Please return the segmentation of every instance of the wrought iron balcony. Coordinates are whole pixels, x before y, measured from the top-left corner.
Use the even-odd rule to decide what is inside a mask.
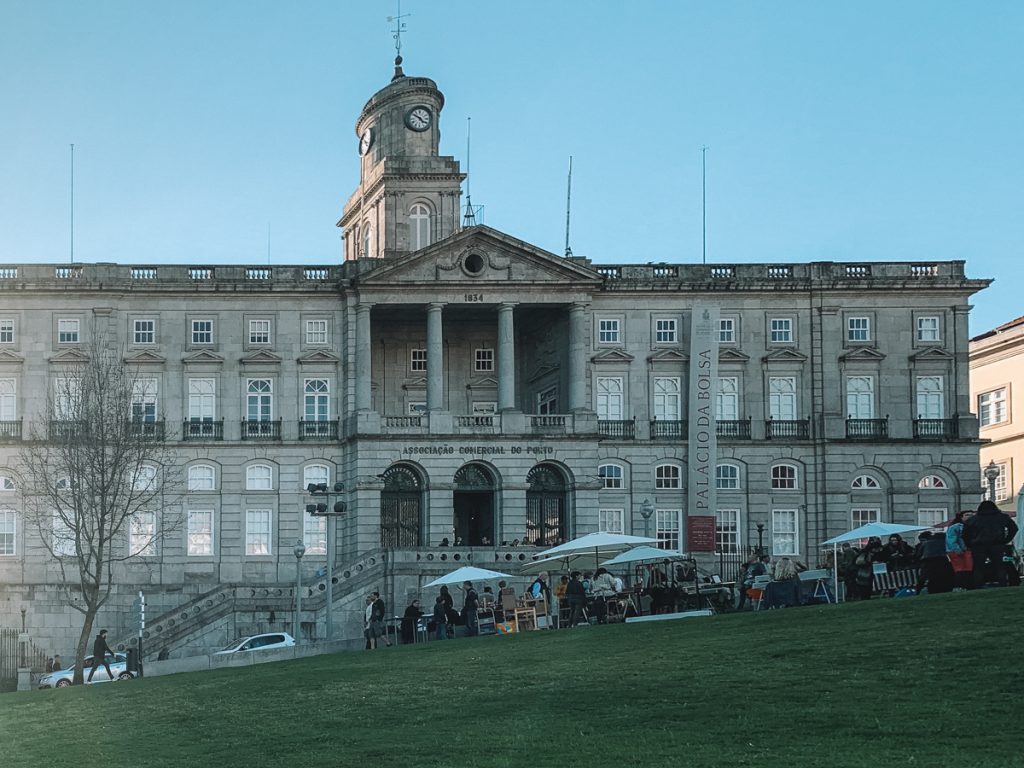
[[[720,420],[716,422],[716,433],[718,438],[723,439],[746,440],[751,439],[751,419],[744,420]]]
[[[48,433],[50,441],[67,440],[81,437],[86,433],[87,423],[84,421],[70,420],[50,420]]]
[[[22,420],[4,420],[0,422],[0,442],[13,442],[22,440]]]
[[[183,423],[182,437],[184,441],[223,441],[223,420],[218,421],[206,420],[190,420],[186,419]]]
[[[650,431],[651,439],[661,440],[662,439],[685,440],[687,437],[687,421],[683,420],[652,420],[650,423]]]
[[[242,420],[241,424],[242,428],[241,436],[243,440],[262,441],[277,441],[281,440],[281,419],[276,421],[264,420]]]
[[[133,420],[129,424],[131,434],[135,437],[156,442],[162,442],[165,438],[165,424],[164,420],[153,421]]]
[[[599,432],[602,436],[620,439],[626,439],[630,440],[635,438],[635,420],[598,420]]]
[[[884,418],[860,419],[846,419],[846,439],[869,440],[888,439],[888,417]]]
[[[336,420],[332,421],[308,421],[300,419],[298,423],[298,437],[300,441],[333,441],[338,439],[338,423]]]
[[[800,420],[782,420],[770,419],[765,424],[766,428],[765,435],[767,440],[804,440],[809,439],[810,431],[810,423],[808,419]]]
[[[914,439],[923,440],[936,440],[941,441],[958,439],[958,418],[948,419],[915,419],[913,423],[913,433]]]

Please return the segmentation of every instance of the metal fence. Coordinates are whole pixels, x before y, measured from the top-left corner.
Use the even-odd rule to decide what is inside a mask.
[[[0,628],[0,680],[17,680],[17,669],[22,666],[21,654],[22,650],[21,645],[18,640],[20,630],[7,628]],[[26,664],[35,673],[43,672],[48,657],[44,651],[40,649],[30,640],[25,646]]]

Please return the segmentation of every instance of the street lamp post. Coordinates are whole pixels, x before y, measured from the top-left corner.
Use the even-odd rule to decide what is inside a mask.
[[[293,627],[296,643],[301,643],[301,627],[300,623],[301,601],[301,589],[302,585],[301,576],[301,560],[306,551],[306,547],[301,539],[296,541],[293,551],[296,558],[296,577],[295,600],[295,613]]]
[[[989,500],[995,502],[996,498],[996,482],[1001,473],[1000,467],[995,464],[994,460],[989,463],[984,470],[984,475],[988,485],[988,494]]]
[[[340,498],[345,489],[345,484],[341,482],[335,482],[330,492],[326,483],[311,483],[307,485],[307,492],[314,497],[324,497],[326,501],[306,505],[306,513],[315,516],[323,516],[327,518],[327,554],[325,632],[326,640],[331,641],[333,634],[333,620],[332,616],[333,602],[333,575],[335,556],[335,529],[336,517],[346,513],[346,502]]]
[[[650,539],[649,522],[654,512],[654,506],[648,498],[644,498],[640,505],[640,512],[645,524],[645,536]]]
[[[761,556],[764,554],[763,543],[763,537],[765,526],[763,523],[757,523],[756,528],[758,539],[758,555]]]

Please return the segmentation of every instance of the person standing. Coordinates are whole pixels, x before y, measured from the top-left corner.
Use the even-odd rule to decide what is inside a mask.
[[[418,621],[424,614],[420,607],[420,600],[415,598],[405,610],[401,623],[401,638],[403,644],[412,644],[415,642],[416,628]]]
[[[51,667],[50,672],[57,672],[63,670],[63,664],[61,658],[59,654],[55,654],[53,658]]]
[[[598,624],[605,624],[607,620],[607,600],[615,595],[614,580],[612,576],[605,568],[601,567],[597,571],[592,583],[592,588],[595,599],[595,611],[597,618]]]
[[[448,629],[448,617],[447,606],[443,598],[440,594],[435,600],[433,616],[433,621],[435,625],[436,635],[436,639],[441,640],[446,640],[449,638]]]
[[[982,586],[990,581],[996,581],[1002,586],[1006,586],[1008,582],[1003,560],[1006,545],[1011,541],[1018,531],[1018,526],[1009,516],[1002,512],[994,502],[986,500],[979,505],[977,513],[965,521],[963,529],[964,544],[971,550],[973,561],[973,581],[976,588]]]
[[[96,669],[102,664],[108,675],[108,679],[114,680],[109,663],[106,658],[106,654],[114,655],[106,642],[107,629],[102,629],[96,637],[94,641],[92,666],[86,682],[91,682]]]
[[[919,536],[919,542],[916,553],[920,567],[918,580],[915,589],[920,594],[926,587],[929,594],[952,592],[954,572],[946,554],[944,534],[933,535],[930,531],[924,531]]]
[[[579,571],[573,571],[570,576],[570,580],[566,590],[566,593],[570,611],[569,616],[569,628],[575,627],[580,619],[584,617],[587,597],[585,589],[581,580]]]
[[[953,521],[946,530],[945,537],[946,552],[954,572],[954,589],[973,589],[973,562],[971,552],[967,548],[963,538],[964,523],[974,514],[973,510],[962,510],[956,514]]]
[[[371,606],[370,629],[370,638],[374,648],[379,647],[379,643],[382,639],[385,646],[390,648],[391,644],[387,636],[384,624],[386,613],[386,604],[382,599],[379,592],[375,591],[371,593],[373,600]]]
[[[470,637],[478,634],[478,614],[479,600],[478,595],[472,585],[472,581],[465,581],[462,586],[464,593],[464,598],[463,616],[466,628],[465,632],[465,636]]]

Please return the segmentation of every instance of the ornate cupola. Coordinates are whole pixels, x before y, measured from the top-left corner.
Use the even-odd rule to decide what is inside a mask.
[[[358,152],[361,158],[359,185],[347,202],[338,225],[344,229],[344,252],[346,261],[361,258],[394,258],[420,249],[451,235],[458,229],[462,175],[458,162],[451,156],[439,156],[439,121],[444,99],[435,82],[427,78],[407,77],[402,70],[402,57],[395,58],[395,73],[391,83],[373,95],[363,108],[355,126]]]

